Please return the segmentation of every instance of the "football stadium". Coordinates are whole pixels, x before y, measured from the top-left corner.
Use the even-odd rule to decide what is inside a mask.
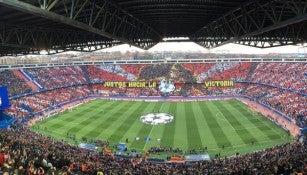
[[[203,0],[148,0],[0,0],[0,175],[50,175],[163,174],[167,175],[192,174],[287,174],[300,175],[307,174],[307,27],[307,0]],[[111,49],[128,46],[118,52]]]

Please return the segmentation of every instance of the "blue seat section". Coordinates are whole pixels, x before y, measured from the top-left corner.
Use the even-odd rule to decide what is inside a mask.
[[[29,113],[33,113],[34,112],[33,109],[32,109],[27,105],[23,103],[23,104],[20,105],[20,109],[21,108],[29,112]]]
[[[0,124],[0,128],[2,129],[6,129],[16,120],[10,116],[6,114],[1,111],[0,114],[0,119],[1,117]]]

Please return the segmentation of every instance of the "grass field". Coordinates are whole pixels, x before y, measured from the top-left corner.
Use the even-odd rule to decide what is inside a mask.
[[[95,100],[77,107],[72,111],[67,111],[43,121],[31,127],[33,130],[53,137],[57,139],[63,139],[72,143],[77,143],[81,142],[81,138],[107,140],[112,144],[129,140],[127,144],[129,149],[135,149],[141,152],[153,146],[180,148],[184,150],[197,149],[201,147],[207,147],[210,155],[213,155],[219,152],[223,156],[236,154],[236,152],[245,153],[273,146],[279,144],[291,141],[291,137],[282,129],[264,117],[252,111],[244,104],[238,100],[213,101],[193,102],[138,102],[124,101],[102,100]],[[152,112],[166,112],[174,115],[174,120],[170,123],[158,125],[149,125],[141,122],[140,117],[143,114]],[[75,133],[77,142],[67,138],[67,133]],[[146,137],[152,138],[149,142],[144,141]],[[136,136],[140,138],[140,141],[135,141]],[[155,140],[159,138],[160,142]]]

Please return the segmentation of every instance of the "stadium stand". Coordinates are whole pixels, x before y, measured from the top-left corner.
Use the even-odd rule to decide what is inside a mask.
[[[307,0],[146,0],[0,0],[0,129],[0,145],[0,175],[161,175],[250,175],[302,175],[307,174],[307,59]],[[160,130],[170,135],[176,130],[183,131],[187,128],[187,138],[182,132],[178,133],[183,142],[200,139],[200,143],[187,144],[186,151],[175,148],[165,148],[163,136],[159,149],[149,143],[153,128],[142,124],[139,133],[144,134],[145,138],[136,136],[137,140],[144,139],[144,149],[134,148],[145,152],[139,154],[135,149],[125,153],[126,143],[111,144],[121,155],[109,150],[111,139],[127,134],[128,126],[135,130],[135,113],[153,111],[152,120],[170,121],[173,115],[157,115],[166,108],[163,103],[144,103],[143,101],[167,102],[169,113],[176,111],[184,120],[169,125]],[[33,124],[65,111],[67,124],[60,125],[64,120],[59,116],[53,118],[54,123],[43,128]],[[167,160],[149,157],[150,152],[172,152]],[[57,127],[68,129],[66,137],[71,143],[66,143],[60,130],[54,132],[54,138],[44,135],[52,132]],[[108,130],[108,126],[116,131],[112,134],[107,133],[109,140],[92,140],[101,137],[100,129]],[[102,98],[92,103],[98,105],[72,112],[78,105]],[[105,52],[100,50],[124,44],[131,48],[124,53],[113,48]],[[157,45],[162,45],[164,52],[146,51]],[[235,154],[230,157],[222,157],[225,147]],[[169,104],[169,102],[190,101],[177,108],[175,103]],[[177,42],[196,45],[185,48],[180,47]],[[181,52],[174,52],[166,47],[165,42]],[[76,136],[77,132],[90,129],[90,133]],[[207,118],[204,127],[197,116]],[[214,140],[222,140],[207,147],[205,144]],[[255,139],[256,134],[264,136],[267,140]],[[223,132],[235,132],[238,137],[227,135]],[[274,53],[273,48],[280,47],[282,53]],[[259,49],[256,55],[247,46]],[[268,145],[277,145],[267,149],[263,141],[267,141]],[[217,135],[211,136],[205,133],[218,131]],[[192,131],[202,124],[201,132]],[[207,100],[213,105],[195,102]],[[137,101],[141,106],[135,106],[129,101]],[[9,105],[7,98],[6,85],[9,90]],[[82,121],[71,121],[80,116]],[[199,149],[204,154],[197,154],[195,149]],[[221,112],[210,113],[211,108]],[[237,139],[241,142],[237,145],[232,144]],[[212,149],[215,155],[208,159]],[[202,48],[210,49],[203,54]],[[282,142],[273,142],[275,137]],[[225,104],[233,107],[229,111]],[[100,116],[109,112],[104,119]],[[160,143],[160,138],[155,138],[156,142]],[[181,154],[188,151],[191,155]],[[258,127],[256,120],[262,125]],[[128,145],[128,137],[124,136]],[[81,139],[83,144],[77,144]],[[73,124],[82,125],[80,128]],[[279,145],[273,143],[285,143]]]
[[[302,127],[307,124],[306,123],[306,119],[301,120],[297,120],[299,116],[305,116],[307,115],[306,106],[306,96],[304,96],[300,94],[291,92],[287,90],[272,87],[263,85],[250,85],[250,87],[249,85],[244,93],[246,95],[254,98],[258,101],[268,105],[292,118],[297,121],[298,124]]]
[[[13,106],[6,111],[6,112],[11,115],[20,118],[27,118],[32,116],[37,113],[38,113],[47,109],[56,107],[60,104],[89,96],[91,92],[88,87],[89,86],[72,86],[74,87],[60,88],[35,94],[22,97],[19,98],[11,101],[12,105]]]
[[[305,93],[307,92],[306,75],[304,71],[306,71],[307,67],[307,65],[302,63],[259,63],[254,71],[253,75],[251,76],[249,80],[253,82],[259,82],[270,85],[275,86],[281,87],[298,91]]]
[[[179,64],[153,65],[115,65],[93,66],[74,66],[32,69],[24,69],[23,71],[44,87],[43,89],[55,89],[51,92],[63,93],[60,88],[85,84],[94,84],[90,87],[97,93],[113,96],[128,96],[132,97],[141,96],[159,96],[161,94],[157,88],[138,88],[116,87],[104,87],[103,82],[109,81],[118,82],[141,81],[152,81],[159,82],[161,77],[174,80],[176,90],[170,95],[181,96],[220,95],[226,95],[241,94],[249,96],[281,112],[297,121],[301,127],[306,125],[306,109],[304,108],[307,104],[306,99],[306,73],[302,70],[306,70],[306,64],[300,63],[256,63],[243,62],[239,63]],[[45,109],[50,106],[50,100],[45,100],[45,96],[54,95],[56,94],[45,93],[29,95],[12,101],[14,107],[7,112],[13,114],[19,113],[18,115],[24,116],[32,110],[36,111]],[[10,97],[12,97],[35,92],[27,83],[14,75],[13,71],[2,71],[0,77],[7,77],[1,79],[2,84],[9,86]],[[234,87],[209,87],[205,88],[200,84],[210,80],[232,80],[236,82]],[[23,104],[29,106],[30,110],[19,107]],[[63,96],[64,99],[68,100],[71,98]],[[32,102],[36,102],[34,107]],[[89,92],[84,93],[89,95]]]
[[[40,84],[42,85],[44,89],[51,89],[59,87],[67,86],[72,85],[82,84],[86,83],[86,81],[84,73],[79,66],[74,66],[72,67],[54,67],[50,68],[30,69],[25,69],[25,73],[26,73]]]
[[[1,142],[2,148],[0,154],[0,159],[1,173],[18,174],[78,174],[83,175],[87,174],[91,175],[100,172],[107,174],[282,174],[303,173],[307,173],[307,163],[306,156],[307,150],[306,143],[295,142],[290,144],[281,145],[265,150],[254,153],[243,155],[238,155],[233,157],[217,158],[212,160],[195,162],[175,163],[170,164],[166,163],[152,163],[141,158],[122,158],[107,154],[104,154],[98,151],[93,151],[69,145],[64,142],[59,142],[42,135],[33,132],[26,128],[16,125],[10,130],[0,132]]]
[[[90,77],[93,83],[94,82],[111,81],[124,81],[128,80],[123,76],[123,73],[119,73],[121,72],[116,68],[119,68],[119,66],[88,66],[88,70]]]
[[[102,153],[98,151],[86,150],[63,142],[59,142],[47,137],[33,132],[21,123],[24,118],[26,122],[40,112],[56,107],[61,104],[93,95],[136,97],[143,96],[161,96],[158,88],[105,87],[103,83],[110,81],[115,82],[148,81],[158,82],[163,78],[174,80],[176,90],[169,95],[173,96],[240,95],[247,96],[253,100],[271,107],[289,117],[300,127],[306,127],[307,102],[306,98],[306,64],[300,63],[243,63],[176,64],[148,65],[114,65],[92,66],[75,66],[29,69],[22,70],[34,81],[41,85],[42,89],[34,90],[27,82],[15,75],[13,71],[0,71],[1,83],[8,86],[10,93],[12,107],[4,112],[18,119],[16,124],[12,125],[10,130],[0,131],[1,143],[0,161],[1,173],[18,174],[96,174],[100,172],[107,174],[262,174],[278,174],[307,173],[307,150],[306,143],[296,142],[289,144],[281,145],[265,150],[249,154],[223,158],[217,156],[215,159],[207,161],[189,162],[174,164],[156,164],[141,158],[124,158]],[[211,80],[231,80],[235,82],[234,87],[203,87],[204,82]]]
[[[28,93],[32,91],[32,89],[27,85],[25,81],[24,81],[14,74],[14,71],[10,70],[5,70],[1,72],[0,71],[1,76],[0,77],[0,84],[8,87],[9,94],[10,96],[14,96],[16,95]]]

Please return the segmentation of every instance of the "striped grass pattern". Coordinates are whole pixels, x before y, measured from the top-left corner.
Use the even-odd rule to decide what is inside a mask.
[[[238,100],[213,101],[177,102],[141,102],[102,100],[95,100],[80,106],[71,111],[67,111],[58,115],[45,120],[31,127],[33,130],[53,137],[57,139],[63,139],[69,142],[76,143],[81,142],[81,138],[107,140],[112,144],[128,141],[127,145],[129,149],[135,149],[141,152],[154,146],[179,148],[183,150],[189,150],[207,147],[209,154],[213,155],[217,153],[224,155],[232,155],[238,152],[242,153],[246,153],[270,147],[291,141],[291,137],[284,130],[267,119],[251,110],[244,104]],[[149,125],[142,123],[139,118],[143,113],[164,112],[174,115],[174,120],[170,123],[162,125]],[[76,135],[76,141],[67,138],[67,133]],[[144,141],[146,137],[152,138],[149,142]],[[134,140],[137,136],[141,139],[138,141]]]

